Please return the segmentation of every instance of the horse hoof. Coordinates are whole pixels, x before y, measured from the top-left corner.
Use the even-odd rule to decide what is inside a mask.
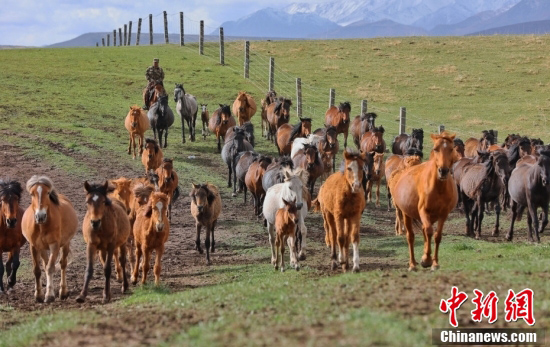
[[[285,271],[284,267],[281,267],[281,272],[283,273]]]
[[[212,264],[211,260],[207,260],[207,264],[208,266],[212,265]]]
[[[60,293],[59,296],[61,300],[65,300],[69,297],[69,293],[68,292],[66,293]]]
[[[201,248],[196,249],[198,250],[199,254],[203,254],[203,249]]]
[[[337,266],[336,262],[332,262],[331,268],[334,272],[337,268]]]
[[[306,260],[306,256],[305,253],[300,253],[299,258],[299,260],[304,261],[302,260]]]
[[[475,239],[478,240],[482,239],[481,238],[480,235],[475,235]]]
[[[44,296],[35,296],[35,299],[37,303],[43,303],[44,301]]]
[[[432,261],[431,259],[428,261],[422,260],[421,262],[421,266],[425,268],[427,268],[431,266],[432,265]]]
[[[353,273],[359,273],[360,271],[358,266],[354,266],[353,269]]]
[[[232,193],[232,197],[236,197],[238,195],[236,193]]]
[[[411,272],[416,272],[417,270],[416,266],[409,266],[408,271]]]
[[[277,271],[279,269],[277,265],[274,265],[274,270]]]
[[[45,300],[45,303],[50,303],[55,301],[55,296],[51,295],[52,296],[47,296]]]
[[[103,304],[106,304],[110,302],[110,297],[104,297],[102,301]]]
[[[76,302],[80,303],[84,303],[85,301],[85,297],[84,297],[80,295],[76,298]]]
[[[509,235],[509,234],[504,238],[508,241],[512,241],[512,236]]]
[[[300,271],[300,265],[297,264],[295,267],[296,272],[297,271]]]
[[[439,265],[434,265],[436,264],[432,265],[431,270],[432,271],[440,270],[439,269]]]

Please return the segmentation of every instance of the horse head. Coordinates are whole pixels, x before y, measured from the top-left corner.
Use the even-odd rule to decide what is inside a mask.
[[[381,127],[376,127],[372,129],[372,133],[371,140],[375,151],[381,153],[384,151],[385,143],[383,139],[383,135],[385,131],[385,130],[382,125]]]
[[[538,151],[539,156],[537,159],[537,165],[539,169],[541,182],[544,187],[548,189],[548,185],[550,184],[550,150],[547,148],[543,148]]]
[[[284,181],[283,180],[282,198],[288,200],[295,199],[297,208],[301,210],[304,204],[303,195],[303,188],[307,181],[308,175],[307,171],[300,168],[293,170],[289,168],[285,167],[282,172]]]
[[[277,93],[273,90],[271,90],[267,92],[265,100],[266,101],[266,105],[268,105],[276,101],[277,97]]]
[[[494,144],[494,134],[493,130],[483,130],[482,133],[482,138],[478,141],[480,141],[479,148],[483,150],[487,150],[490,146]]]
[[[431,134],[431,137],[434,143],[434,146],[431,153],[430,160],[434,160],[437,171],[437,176],[439,180],[446,180],[449,176],[453,163],[457,161],[457,156],[454,150],[454,140],[455,136],[453,133],[452,135],[444,131],[444,132],[438,135],[436,134]]]
[[[312,123],[312,119],[310,118],[300,118],[301,126],[301,134],[303,137],[307,137],[308,136],[312,133],[311,129]]]
[[[174,179],[173,164],[173,159],[165,158],[164,158],[162,163],[159,169],[160,173],[159,178],[160,182],[160,185],[166,184],[170,184],[173,179]]]
[[[531,140],[530,138],[531,146],[531,154],[536,154],[535,146],[543,146],[544,144],[543,140],[539,139],[541,138],[534,139],[536,138],[532,138]]]
[[[296,225],[299,221],[298,212],[299,210],[296,204],[296,199],[295,197],[293,201],[288,201],[283,198],[282,200],[285,206],[284,211],[288,214],[288,218]]]
[[[5,221],[7,228],[12,229],[16,227],[17,221],[17,214],[19,210],[19,205],[21,197],[22,189],[21,184],[16,181],[6,181],[0,180],[0,215],[2,215]]]
[[[505,188],[508,186],[508,181],[510,177],[512,171],[506,153],[499,151],[494,151],[490,153],[492,158],[494,168],[502,183]]]
[[[410,139],[410,143],[411,147],[415,147],[419,149],[421,152],[423,149],[423,137],[424,133],[422,128],[418,129],[413,129],[412,132]]]
[[[164,95],[160,96],[157,102],[157,107],[156,114],[160,117],[164,117],[166,114],[168,107],[168,95]]]
[[[362,133],[364,133],[372,130],[375,126],[375,119],[377,118],[377,114],[375,113],[370,112],[365,114],[361,115],[361,129]]]
[[[229,120],[231,116],[231,112],[230,107],[226,104],[219,104],[220,108],[220,119],[221,123],[225,125],[228,124]]]
[[[200,185],[192,183],[193,188],[190,194],[189,194],[193,202],[197,207],[199,214],[203,212],[205,208],[211,205],[215,199],[215,194],[209,189],[207,184]]]
[[[290,118],[290,106],[292,105],[292,101],[290,99],[284,98],[284,99],[277,101],[276,108],[275,106],[275,111],[278,115],[278,119],[288,123],[288,122]]]
[[[240,91],[236,99],[239,111],[240,112],[244,114],[245,113],[248,106],[249,106],[248,102],[248,98],[246,92],[242,91]]]
[[[519,152],[520,157],[522,157],[526,155],[530,155],[532,151],[531,143],[530,139],[526,137],[523,137],[518,140]]]
[[[157,155],[160,149],[160,148],[156,140],[152,139],[146,138],[145,142],[144,151],[146,151],[149,159],[152,159],[154,155]]]
[[[200,104],[201,108],[201,112],[203,113],[207,111],[207,104]]]
[[[47,222],[49,206],[54,205],[59,205],[59,198],[51,180],[45,176],[34,175],[27,181],[26,188],[31,197],[31,205],[34,212],[35,220],[36,224],[43,224]]]
[[[337,136],[337,130],[335,126],[329,125],[330,126],[325,125],[325,135],[324,139],[328,146],[332,149],[336,147],[338,143]]]
[[[183,84],[179,84],[177,83],[175,84],[174,95],[174,102],[176,102],[185,95],[185,91],[183,87]]]
[[[105,180],[104,184],[89,184],[88,181],[84,181],[84,186],[86,193],[87,215],[89,214],[90,221],[90,225],[93,230],[98,230],[101,226],[101,221],[103,218],[105,212],[106,206],[110,206],[113,202],[106,196],[115,189],[109,186],[109,182]]]
[[[139,107],[135,105],[134,106],[130,106],[130,111],[129,113],[131,121],[131,126],[132,128],[136,128],[139,124],[139,121],[142,115],[142,109]]]
[[[164,226],[168,223],[167,218],[167,209],[169,200],[167,195],[161,192],[156,192],[151,195],[147,208],[144,213],[145,217],[150,218],[153,225],[154,225],[157,232],[161,232],[164,230]]]
[[[125,206],[128,213],[130,209],[132,190],[131,191],[132,180],[128,179],[124,177],[122,177],[115,180],[111,180],[110,182],[114,187],[112,196],[122,202]]]
[[[138,206],[144,206],[148,201],[154,189],[154,187],[150,185],[147,185],[142,183],[139,183],[134,187],[133,191],[135,202],[137,202]]]
[[[320,164],[319,154],[317,146],[316,146],[312,144],[305,143],[303,146],[304,154],[305,154],[306,166],[307,170],[312,170],[315,166]]]
[[[386,154],[382,153],[375,152],[373,160],[373,167],[374,173],[379,177],[384,170],[384,163],[385,165],[384,157],[385,155]]]
[[[460,139],[459,138],[455,138],[453,144],[458,157],[458,159],[464,158],[465,156],[465,146],[464,142]]]
[[[344,165],[342,169],[344,169],[343,175],[351,188],[352,193],[357,193],[362,187],[362,182],[364,175],[364,165],[366,160],[365,155],[346,149],[344,152]]]
[[[346,124],[350,122],[350,118],[351,106],[350,102],[346,101],[347,102],[340,103],[338,107],[338,112],[342,114],[342,120],[343,124]]]

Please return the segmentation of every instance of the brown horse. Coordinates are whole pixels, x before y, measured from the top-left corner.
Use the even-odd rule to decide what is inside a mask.
[[[261,100],[261,116],[262,130],[262,134],[263,138],[268,136],[269,128],[269,124],[267,118],[267,106],[275,102],[277,97],[277,93],[275,91],[271,90],[266,95],[266,97]]]
[[[144,104],[146,107],[146,109],[149,109],[151,105],[152,105],[157,102],[160,96],[167,95],[166,91],[163,85],[164,84],[156,84],[153,89],[149,90],[146,86],[143,91],[143,98]]]
[[[465,146],[464,142],[460,139],[459,138],[455,138],[454,141],[454,148],[457,154],[457,159],[459,160],[465,157]]]
[[[380,207],[380,186],[385,173],[385,168],[384,153],[375,153],[374,156],[373,170],[371,174],[370,178],[367,183],[366,190],[366,194],[367,202],[371,202],[372,198],[372,190],[375,182],[377,186],[376,195],[376,207]]]
[[[206,139],[206,136],[208,136],[209,113],[209,112],[207,108],[207,104],[200,104],[201,109],[201,113],[202,131],[203,139]]]
[[[385,163],[385,170],[384,174],[386,178],[387,191],[388,207],[388,211],[390,211],[391,205],[391,200],[390,179],[395,171],[404,169],[413,165],[421,164],[423,155],[422,151],[416,148],[411,148],[403,155],[392,155],[388,157]]]
[[[332,269],[336,270],[337,264],[336,246],[340,247],[338,259],[345,273],[349,267],[348,253],[349,249],[349,244],[352,243],[353,249],[353,272],[359,272],[359,236],[361,216],[365,207],[365,194],[362,186],[364,155],[351,152],[344,150],[345,167],[343,171],[332,174],[322,185],[317,198],[313,203],[316,210],[320,209],[324,218],[325,240],[327,246],[331,247],[331,257]]]
[[[237,118],[240,126],[249,121],[256,112],[257,108],[256,103],[251,95],[243,91],[240,91],[237,97],[232,106],[233,113]]]
[[[291,255],[291,259],[296,259],[295,269],[299,270],[298,258],[296,254],[296,226],[298,222],[298,210],[296,204],[296,197],[293,202],[289,202],[282,198],[285,207],[278,210],[275,217],[275,226],[276,238],[275,242],[276,250],[276,260],[274,266],[276,271],[280,265],[281,272],[284,272],[284,260],[285,244],[288,240]]]
[[[122,290],[123,294],[128,288],[128,280],[126,274],[126,257],[127,253],[126,244],[130,231],[130,223],[126,209],[123,203],[117,200],[112,200],[107,197],[108,193],[112,191],[107,180],[104,184],[90,184],[86,181],[84,185],[86,192],[86,197],[87,211],[83,221],[82,228],[83,236],[87,246],[87,266],[83,288],[76,300],[78,302],[84,302],[87,295],[89,283],[93,276],[95,255],[99,252],[101,262],[103,266],[105,281],[105,285],[103,293],[103,303],[109,302],[111,298],[110,282],[111,272],[111,264],[115,249],[118,250],[119,261],[121,268],[116,271],[121,273],[123,282]]]
[[[135,105],[130,107],[130,110],[128,114],[125,119],[125,127],[129,133],[130,139],[128,149],[128,154],[131,154],[131,150],[133,146],[133,159],[137,158],[136,157],[136,135],[139,139],[139,155],[142,155],[143,151],[144,141],[144,134],[146,130],[150,128],[150,123],[148,118],[146,112],[138,106]]]
[[[495,144],[495,135],[493,130],[482,130],[482,136],[479,140],[474,138],[469,138],[465,143],[465,156],[471,158],[475,157],[478,151],[488,151],[489,147]]]
[[[52,182],[48,177],[34,175],[27,181],[26,188],[31,196],[31,204],[26,210],[22,219],[22,232],[29,243],[33,264],[33,270],[35,277],[35,298],[37,302],[44,302],[44,295],[42,291],[40,261],[43,260],[45,266],[47,281],[45,302],[51,302],[55,301],[53,278],[55,271],[55,264],[61,252],[60,264],[61,270],[61,278],[59,295],[61,299],[65,299],[69,296],[66,280],[66,270],[68,263],[68,256],[70,252],[70,242],[76,233],[79,222],[75,209],[67,198],[57,192]]]
[[[267,120],[269,124],[269,130],[267,139],[273,142],[275,141],[275,135],[277,131],[280,126],[289,122],[290,116],[290,107],[292,104],[292,100],[281,97],[274,102],[267,106]]]
[[[380,127],[376,127],[369,131],[364,134],[361,139],[360,148],[361,152],[366,153],[370,152],[385,153],[386,147],[385,140],[384,142],[383,135],[385,130],[381,125]]]
[[[212,184],[203,184],[201,185],[193,184],[193,188],[189,195],[191,198],[191,213],[196,222],[196,249],[201,255],[203,252],[200,242],[200,232],[203,225],[206,230],[205,243],[207,262],[209,266],[211,263],[210,256],[210,252],[215,253],[215,244],[214,231],[222,206],[221,199],[218,188]],[[210,242],[210,238],[212,238],[212,242]]]
[[[291,155],[292,144],[295,139],[299,137],[303,137],[304,138],[311,134],[311,118],[300,118],[300,122],[293,126],[288,124],[283,124],[277,129],[276,136],[276,145],[278,150],[279,156],[284,155]]]
[[[172,204],[176,201],[179,196],[179,190],[178,186],[179,182],[179,178],[176,172],[173,167],[173,159],[164,158],[162,163],[160,167],[155,171],[156,177],[154,178],[159,180],[154,182],[157,186],[158,190],[168,196],[168,217],[171,222],[171,216]]]
[[[295,168],[301,168],[308,172],[308,176],[307,187],[311,196],[313,196],[314,188],[317,178],[321,176],[324,172],[324,166],[320,155],[318,150],[316,146],[311,144],[304,144],[302,149],[292,158]]]
[[[145,149],[142,154],[142,163],[145,168],[145,174],[148,175],[150,171],[154,171],[161,165],[163,158],[163,154],[162,150],[158,144],[156,140],[150,139],[146,139]]]
[[[236,125],[235,119],[232,115],[229,106],[225,104],[219,104],[220,107],[214,111],[211,118],[210,118],[208,127],[211,132],[216,134],[218,152],[221,152],[221,139],[225,140],[225,136],[228,128],[232,127]]]
[[[351,123],[350,130],[351,135],[355,144],[358,149],[360,148],[360,141],[364,133],[372,130],[375,126],[375,120],[377,117],[377,113],[367,113],[360,116],[356,116]]]
[[[456,154],[453,148],[454,136],[444,132],[439,135],[432,134],[431,137],[434,142],[434,146],[429,160],[421,164],[406,169],[391,190],[395,207],[400,210],[403,215],[409,249],[409,271],[415,270],[417,265],[414,255],[414,238],[413,221],[421,223],[424,236],[424,252],[421,263],[422,267],[431,267],[433,271],[439,268],[439,262],[438,253],[444,224],[449,214],[455,207],[458,199],[457,188],[451,173],[452,166],[456,159]],[[437,220],[437,229],[435,235],[435,248],[433,261],[431,255],[431,241],[433,234],[433,225]]]
[[[136,244],[135,253],[136,258],[131,279],[132,284],[136,285],[139,269],[139,263],[143,254],[142,275],[141,285],[145,284],[150,266],[150,261],[153,250],[156,252],[156,256],[154,269],[155,281],[155,285],[160,285],[161,261],[164,250],[164,245],[168,238],[170,230],[170,224],[167,218],[167,212],[168,198],[165,193],[155,192],[151,196],[147,205],[142,207],[138,210],[137,217],[132,230]]]
[[[336,126],[325,126],[325,128],[321,128],[314,131],[314,134],[321,137],[317,143],[317,145],[323,161],[325,169],[325,173],[329,174],[333,171],[335,171],[335,164],[336,156],[339,150],[339,143],[337,137],[338,134]]]
[[[332,106],[326,111],[325,118],[325,125],[330,125],[335,126],[337,130],[337,134],[344,133],[344,147],[347,148],[347,142],[348,132],[350,124],[350,117],[351,107],[350,103],[346,101],[345,103],[340,103],[338,107]]]
[[[259,216],[261,212],[261,208],[263,203],[263,199],[265,196],[265,190],[263,189],[262,180],[264,174],[267,168],[272,162],[272,158],[268,156],[259,155],[250,166],[247,171],[245,177],[245,184],[247,188],[250,192],[253,197],[254,206],[255,210],[255,215]]]
[[[24,210],[19,206],[22,190],[20,183],[16,181],[8,181],[0,180],[0,294],[4,294],[5,290],[3,281],[4,271],[4,266],[2,256],[2,252],[8,252],[8,256],[5,267],[7,278],[7,290],[10,291],[16,283],[16,274],[20,264],[20,249],[26,242],[22,232],[21,225]]]

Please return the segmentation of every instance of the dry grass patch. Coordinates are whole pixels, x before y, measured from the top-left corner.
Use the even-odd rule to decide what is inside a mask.
[[[457,67],[454,65],[446,64],[448,65],[439,66],[433,69],[432,71],[437,74],[448,75],[446,74],[451,74],[457,72]]]

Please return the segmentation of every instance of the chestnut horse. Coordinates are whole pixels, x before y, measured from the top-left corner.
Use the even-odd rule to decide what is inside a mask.
[[[455,138],[454,141],[454,148],[457,154],[457,159],[459,160],[465,157],[465,147],[464,143],[461,139],[457,138]]]
[[[206,135],[207,137],[209,134],[208,130],[209,116],[209,112],[207,108],[207,104],[200,104],[201,110],[202,133],[203,139],[206,139]]]
[[[469,138],[465,143],[465,156],[471,158],[476,156],[478,150],[483,151],[487,151],[489,147],[495,143],[495,135],[493,130],[482,130],[482,136],[479,140],[474,138]]]
[[[324,219],[325,239],[327,246],[331,247],[331,261],[333,270],[337,269],[337,258],[345,273],[349,268],[348,254],[350,242],[353,247],[353,272],[359,272],[359,236],[361,216],[365,207],[365,194],[362,185],[364,160],[364,155],[346,150],[344,152],[344,170],[333,174],[321,185],[317,199],[313,203],[314,208],[321,211]],[[339,257],[335,256],[337,244],[339,248]]]
[[[63,300],[69,296],[66,280],[66,273],[68,262],[68,256],[70,252],[70,242],[76,233],[79,223],[75,209],[65,196],[57,193],[52,181],[48,177],[34,175],[27,181],[26,188],[31,196],[31,204],[26,210],[22,219],[22,232],[29,243],[33,264],[33,270],[35,277],[35,298],[37,302],[53,302],[55,298],[53,280],[56,266],[56,261],[60,255],[61,278],[59,296]],[[45,300],[42,290],[40,260],[44,262],[47,280]]]
[[[377,113],[367,113],[360,116],[356,116],[351,123],[350,129],[351,135],[355,144],[358,149],[360,148],[360,141],[364,133],[372,130],[375,126],[375,120],[377,117]]]
[[[144,141],[144,134],[146,130],[150,128],[150,123],[148,118],[146,112],[139,107],[135,105],[130,107],[128,114],[125,119],[125,127],[129,133],[130,139],[128,149],[128,154],[131,154],[131,149],[133,146],[133,159],[136,159],[136,135],[139,139],[139,155],[142,155],[143,151]]]
[[[167,195],[168,197],[168,217],[171,222],[171,218],[172,204],[176,201],[180,194],[179,188],[178,186],[179,182],[179,178],[176,172],[173,167],[173,159],[164,158],[162,163],[155,173],[154,180],[159,180],[154,182],[157,186],[157,190]]]
[[[456,154],[453,148],[454,135],[444,132],[440,135],[432,134],[431,137],[434,142],[434,146],[429,160],[421,164],[413,166],[405,170],[399,179],[391,189],[394,205],[403,215],[409,249],[409,271],[415,270],[417,263],[414,256],[414,238],[413,221],[421,223],[424,236],[424,252],[421,263],[422,267],[431,267],[433,271],[439,268],[439,245],[441,241],[444,224],[450,212],[455,208],[458,199],[457,188],[451,173],[453,164],[456,160]],[[431,255],[431,241],[433,234],[433,225],[437,221],[437,229],[435,235],[435,248],[433,261]]]
[[[144,104],[146,107],[146,109],[149,109],[151,105],[152,105],[157,102],[160,96],[167,95],[166,91],[163,85],[164,84],[156,84],[152,90],[148,90],[146,87],[143,91],[143,98]],[[151,93],[152,94],[150,97],[146,97],[147,93]]]
[[[233,113],[238,120],[240,126],[249,121],[256,112],[257,110],[256,102],[254,100],[251,95],[243,91],[240,91],[236,99],[233,103],[232,108]]]
[[[299,221],[298,216],[298,210],[296,204],[296,199],[290,203],[283,198],[283,202],[285,206],[277,211],[275,219],[275,225],[276,239],[275,243],[276,247],[276,260],[274,266],[276,271],[280,265],[281,272],[284,272],[284,260],[285,244],[287,241],[290,246],[291,259],[297,259],[296,250],[296,225]],[[299,264],[297,260],[295,269],[299,271]]]
[[[299,137],[306,138],[311,132],[311,118],[300,118],[300,122],[293,126],[287,124],[283,124],[277,129],[276,136],[276,144],[279,156],[284,155],[291,155],[292,144],[295,139]]]
[[[126,208],[123,203],[117,200],[112,200],[107,197],[108,193],[112,191],[107,180],[104,184],[90,184],[85,181],[87,211],[83,221],[82,228],[84,239],[87,245],[87,265],[83,289],[75,301],[83,303],[87,295],[89,283],[93,276],[96,252],[100,252],[100,259],[103,266],[105,281],[105,285],[103,293],[103,303],[108,303],[111,298],[110,281],[112,259],[116,248],[119,257],[119,261],[121,268],[117,270],[122,276],[123,283],[122,290],[123,294],[128,288],[128,280],[126,274],[126,270],[127,240],[130,233],[130,222],[127,213]]]
[[[235,119],[232,115],[229,106],[225,104],[219,104],[220,107],[214,111],[211,118],[210,118],[208,127],[211,132],[216,134],[218,152],[221,152],[221,139],[225,140],[225,136],[228,128],[232,127],[236,125]]]
[[[320,153],[323,161],[326,173],[330,174],[332,167],[332,171],[335,171],[335,164],[336,156],[339,150],[339,143],[337,137],[338,134],[336,126],[325,126],[325,128],[320,128],[315,130],[314,134],[321,137],[317,144]]]
[[[372,190],[375,182],[377,186],[376,193],[376,207],[380,207],[380,186],[383,178],[385,174],[385,168],[384,153],[376,153],[375,151],[374,157],[373,170],[370,178],[367,183],[366,190],[365,195],[366,193],[367,202],[371,202],[372,198]]]
[[[326,111],[325,118],[325,125],[330,125],[335,126],[337,130],[337,134],[344,133],[344,147],[347,148],[347,142],[348,132],[350,124],[350,117],[351,107],[350,103],[346,101],[345,103],[340,103],[338,107],[332,106]]]
[[[161,165],[163,158],[163,154],[162,150],[155,140],[151,139],[146,139],[145,148],[142,154],[142,163],[145,168],[145,174],[148,175],[150,171],[154,171]]]
[[[388,207],[388,211],[390,211],[391,204],[390,177],[392,177],[392,173],[395,171],[410,167],[410,166],[420,164],[422,161],[423,154],[422,151],[416,148],[411,148],[403,155],[397,155],[395,154],[388,157],[385,163],[385,170],[384,174],[386,178],[387,190]],[[413,159],[410,158],[413,157]]]
[[[290,107],[292,104],[292,100],[281,97],[274,102],[267,106],[267,119],[269,126],[269,130],[267,139],[273,142],[275,141],[275,135],[277,131],[280,126],[289,122],[290,116]]]
[[[248,169],[246,173],[244,182],[246,187],[250,192],[253,198],[255,213],[256,217],[260,215],[264,197],[265,197],[265,190],[263,189],[262,180],[264,174],[267,168],[273,161],[271,157],[267,156],[259,155],[252,163]]]
[[[22,232],[21,226],[24,210],[20,207],[20,203],[22,188],[19,182],[15,181],[8,181],[0,180],[0,294],[4,294],[5,290],[3,281],[4,271],[4,266],[2,256],[2,252],[8,252],[8,256],[5,267],[7,278],[7,290],[10,291],[16,283],[16,274],[20,264],[19,255],[20,257],[20,249],[26,242]]]
[[[363,134],[361,139],[360,148],[361,152],[366,153],[370,152],[385,153],[386,147],[385,140],[384,142],[383,135],[385,130],[381,125],[380,127],[376,127],[369,131]]]

